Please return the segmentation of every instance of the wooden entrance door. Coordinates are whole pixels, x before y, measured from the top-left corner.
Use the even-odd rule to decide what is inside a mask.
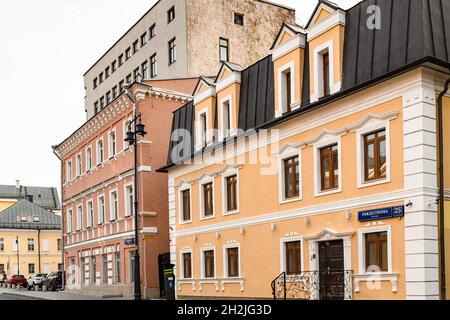
[[[344,291],[344,263],[343,244],[343,240],[338,240],[334,241],[319,242],[319,273],[320,295],[320,300],[342,300],[345,298]]]

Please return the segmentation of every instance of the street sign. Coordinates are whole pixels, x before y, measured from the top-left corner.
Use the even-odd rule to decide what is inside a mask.
[[[134,245],[135,243],[135,239],[133,238],[129,239],[124,240],[124,244],[128,246],[130,245]]]
[[[398,217],[402,217],[404,216],[405,208],[404,206],[396,206],[394,207],[393,207],[378,209],[364,211],[360,211],[358,214],[358,218],[360,222],[377,220],[394,218]]]

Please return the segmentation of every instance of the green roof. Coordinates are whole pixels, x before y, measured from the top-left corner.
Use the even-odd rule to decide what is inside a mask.
[[[27,199],[41,207],[51,210],[60,210],[61,208],[58,193],[56,188],[50,187],[38,187],[20,186],[20,187],[5,185],[0,185],[0,199],[12,199],[14,200]]]

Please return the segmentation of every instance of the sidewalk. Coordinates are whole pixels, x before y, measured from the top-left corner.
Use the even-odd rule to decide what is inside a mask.
[[[122,297],[118,298],[107,298],[100,294],[94,294],[82,293],[84,294],[77,293],[73,293],[69,291],[55,291],[57,292],[49,291],[45,292],[39,291],[29,291],[25,289],[15,290],[17,289],[10,289],[0,288],[0,294],[23,296],[36,299],[47,300],[130,300]]]

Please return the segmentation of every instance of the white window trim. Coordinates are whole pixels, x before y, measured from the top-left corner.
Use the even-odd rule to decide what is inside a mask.
[[[231,243],[227,244],[223,244],[223,279],[226,280],[232,280],[239,279],[242,277],[241,268],[241,253],[240,244],[238,243]],[[228,274],[228,262],[227,249],[231,249],[233,248],[237,248],[238,250],[238,276],[236,277],[230,277]]]
[[[303,200],[302,175],[302,167],[301,148],[296,148],[290,147],[285,150],[279,155],[279,170],[278,179],[279,203],[284,204]],[[287,199],[285,196],[284,179],[284,160],[298,155],[299,161],[299,196],[294,198]]]
[[[128,212],[128,208],[130,207],[128,195],[127,190],[130,187],[132,187],[133,193],[133,200],[135,199],[134,196],[135,198],[134,182],[131,182],[124,184],[124,191],[125,203],[125,217],[131,217],[133,214],[133,210],[130,212]],[[130,205],[134,206],[134,202]]]
[[[93,220],[95,216],[94,203],[92,198],[91,198],[86,201],[86,220],[87,224],[86,227],[88,228],[92,228],[94,224],[93,221]],[[94,214],[93,215],[92,219],[91,221],[89,210],[89,202],[92,206],[92,210]]]
[[[184,249],[180,250],[180,270],[179,279],[182,280],[192,280],[194,279],[193,264],[193,250],[191,249]],[[191,277],[189,278],[185,278],[184,275],[184,262],[183,255],[187,253],[190,253],[191,255]]]
[[[319,141],[315,143],[313,147],[314,167],[314,185],[315,197],[319,197],[342,192],[342,157],[341,136],[339,135],[334,136],[328,134],[324,136]],[[321,149],[325,147],[330,146],[337,143],[338,149],[338,167],[339,175],[338,184],[338,188],[330,190],[324,191],[321,190],[321,177],[320,156],[319,154]]]
[[[301,272],[304,272],[305,268],[304,252],[304,241],[303,236],[296,235],[294,236],[290,236],[282,237],[280,240],[280,273],[286,272],[286,254],[285,245],[286,243],[300,241],[300,250],[301,268]]]
[[[224,118],[224,106],[226,102],[228,102],[229,114],[229,137],[234,137],[237,133],[237,127],[235,123],[233,121],[233,102],[232,95],[228,95],[220,100],[220,106],[219,110],[221,122],[220,125],[219,136],[219,140],[221,141],[225,139]]]
[[[214,246],[206,246],[208,247],[203,247],[200,249],[201,275],[201,280],[209,281],[213,280],[217,280],[217,267],[216,269],[217,262],[216,247]],[[213,251],[214,253],[214,277],[212,278],[206,278],[205,275],[204,255],[204,253],[205,251]]]
[[[103,137],[96,141],[96,162],[97,166],[103,164],[101,163],[105,162],[105,148],[104,141]],[[100,161],[100,151],[99,144],[100,140],[102,143],[102,155],[103,161]]]
[[[117,154],[117,136],[116,129],[112,129],[108,134],[108,151],[109,159],[110,159],[114,158]],[[112,141],[112,135],[114,132],[115,142],[114,140],[115,145],[115,149],[113,154],[112,146],[113,148]]]
[[[200,220],[207,220],[215,218],[216,214],[215,201],[215,181],[214,177],[210,176],[205,176],[199,183],[199,190],[200,210]],[[212,183],[213,204],[213,215],[206,217],[205,218],[204,212],[203,191],[203,186],[207,184]]]
[[[85,165],[86,170],[84,171],[88,172],[92,169],[93,165],[93,160],[92,150],[92,145],[89,145],[85,150],[85,157],[86,167]],[[89,163],[88,150],[90,150],[91,158]],[[87,165],[90,163],[90,166]]]
[[[76,221],[77,219],[76,231],[81,231],[83,228],[83,207],[81,204],[77,206],[77,212]]]
[[[202,115],[206,113],[206,124],[205,133],[206,137],[205,138],[207,147],[210,143],[211,145],[212,141],[210,141],[208,124],[209,124],[210,118],[208,106],[198,112],[197,115],[198,115],[198,119],[196,121],[196,141],[196,151],[200,150],[204,147],[203,146],[201,139],[202,134],[201,130],[201,126],[202,124],[200,120]]]
[[[184,183],[186,184],[181,185],[178,192],[179,214],[179,223],[180,225],[193,223],[192,222],[192,218],[193,214],[192,209],[192,186],[189,184]],[[183,197],[182,195],[184,191],[190,190],[190,219],[185,221],[184,219],[183,221]]]
[[[237,168],[229,167],[222,175],[222,215],[225,216],[237,214],[240,212],[240,183],[239,168]],[[235,174],[237,179],[236,184],[236,195],[237,209],[232,211],[227,211],[227,188],[226,179],[231,176],[234,176]],[[214,185],[213,183],[213,187],[214,189]]]
[[[117,221],[119,218],[119,198],[118,189],[116,188],[109,191],[109,195],[110,213],[110,222]],[[113,201],[112,194],[114,193],[116,194],[117,206],[117,211],[115,216],[113,220]]]
[[[78,178],[82,176],[84,172],[83,171],[82,154],[81,152],[77,154],[75,158],[76,166],[76,177]],[[79,162],[78,160],[79,158]]]
[[[70,234],[73,232],[73,207],[69,207],[66,212],[67,226],[67,233]],[[69,218],[70,216],[70,220]]]
[[[358,168],[357,173],[357,188],[364,188],[376,185],[387,183],[391,182],[391,171],[390,169],[391,165],[390,161],[391,157],[390,150],[390,120],[372,120],[364,126],[356,131],[357,147],[356,145],[357,153],[357,164]],[[365,181],[365,159],[364,154],[365,150],[364,145],[364,136],[373,132],[379,131],[379,130],[385,129],[386,135],[385,137],[386,141],[386,176],[385,178],[373,181]]]
[[[358,253],[359,271],[359,275],[365,275],[372,276],[375,274],[392,274],[392,231],[390,225],[381,225],[381,226],[362,228],[358,228]],[[371,272],[367,272],[365,257],[366,257],[365,246],[365,235],[372,233],[377,233],[380,232],[387,232],[387,239],[388,261],[388,272],[377,272],[375,273]]]
[[[73,177],[72,176],[72,160],[68,160],[67,165],[66,171],[67,175],[67,182],[71,182]]]
[[[106,202],[105,195],[103,194],[99,194],[97,198],[97,224],[100,225],[104,224],[106,219],[105,220],[106,210]],[[101,215],[99,214],[101,213],[100,206],[100,199],[103,198],[103,205],[104,203],[103,210],[103,221],[100,220]]]
[[[295,68],[294,61],[290,61],[290,62],[282,66],[277,69],[278,79],[278,84],[277,82],[278,88],[277,96],[278,102],[278,109],[276,113],[276,118],[280,117],[287,112],[283,103],[283,94],[284,90],[283,81],[283,73],[290,69],[291,77],[291,107],[290,105],[292,111],[301,107],[299,103],[295,101]]]

